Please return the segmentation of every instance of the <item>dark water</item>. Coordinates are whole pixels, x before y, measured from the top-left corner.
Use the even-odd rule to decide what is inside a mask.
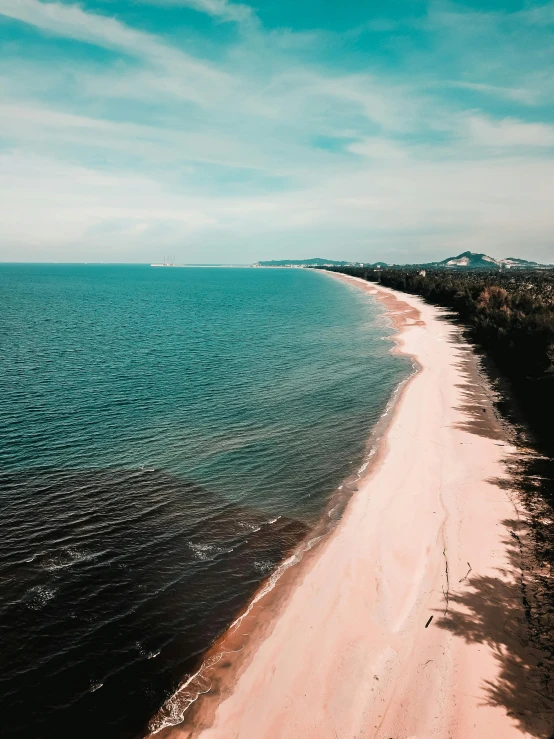
[[[0,382],[0,501],[2,521],[0,544],[1,735],[17,737],[139,737],[151,717],[272,570],[316,522],[331,493],[362,463],[367,435],[380,416],[394,387],[407,374],[408,363],[389,354],[388,329],[368,297],[324,275],[305,270],[155,269],[144,267],[0,265]]]

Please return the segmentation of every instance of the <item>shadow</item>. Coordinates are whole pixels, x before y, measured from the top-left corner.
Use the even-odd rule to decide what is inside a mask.
[[[438,318],[455,327],[448,340],[452,346],[457,358],[456,366],[463,378],[463,382],[456,385],[462,397],[462,403],[454,409],[464,414],[464,420],[454,425],[457,429],[483,437],[502,441],[506,436],[506,427],[498,407],[501,397],[496,385],[498,377],[492,377],[490,366],[484,367],[485,358],[479,353],[477,347],[470,341],[464,326],[451,312],[444,310]]]
[[[494,408],[499,398],[488,382],[484,379],[479,359],[471,347],[457,344],[459,356],[458,367],[465,381],[457,386],[461,393],[463,403],[455,409],[463,413],[465,417],[464,421],[454,425],[460,430],[495,440],[501,440],[505,438],[506,434],[500,418]]]
[[[493,652],[497,665],[497,677],[484,685],[487,704],[503,708],[522,731],[533,737],[554,739],[554,458],[539,454],[531,445],[532,436],[525,423],[523,410],[513,401],[509,384],[490,359],[469,342],[463,325],[456,321],[457,327],[450,339],[463,380],[458,386],[463,401],[457,408],[463,415],[463,420],[455,425],[457,429],[493,440],[509,440],[516,450],[503,460],[504,476],[487,481],[509,494],[517,509],[517,518],[500,522],[506,528],[503,540],[507,562],[506,570],[498,570],[495,576],[480,576],[472,572],[449,590],[447,611],[437,612],[437,625],[472,644],[486,644]],[[444,319],[452,323],[452,316],[446,313]]]
[[[523,586],[522,596],[527,616],[529,636],[534,646],[550,656],[554,655],[554,459],[542,456],[530,449],[519,449],[517,453],[505,460],[505,467],[509,477],[489,480],[500,488],[517,496],[521,519],[517,542],[520,550],[519,565]]]
[[[502,707],[522,731],[532,736],[547,739],[554,735],[554,655],[551,644],[545,644],[544,639],[537,641],[533,614],[528,600],[529,572],[523,564],[525,556],[524,528],[518,520],[507,520],[502,522],[506,529],[505,546],[509,556],[510,568],[506,571],[498,571],[498,577],[471,575],[456,588],[450,591],[447,612],[441,611],[437,621],[437,626],[448,630],[468,643],[485,644],[491,649],[497,662],[498,674],[494,681],[488,681],[484,684],[487,705]]]
[[[143,735],[149,720],[188,673],[194,670],[206,649],[223,633],[258,587],[307,532],[305,524],[234,504],[197,485],[157,469],[143,469],[31,469],[9,473],[0,471],[0,505],[3,526],[0,541],[0,652],[3,661],[0,676],[0,712],[3,735],[14,739],[64,737],[131,739]]]
[[[517,382],[515,378],[509,378],[487,348],[473,340],[469,327],[456,315],[445,308],[439,318],[456,327],[449,340],[459,355],[459,368],[464,376],[464,383],[458,386],[464,397],[464,403],[458,408],[467,414],[468,420],[459,426],[462,430],[495,439],[509,438],[513,442],[525,447],[530,446],[554,458],[554,437],[550,422],[552,415],[548,411],[552,403],[552,388],[545,383],[531,382],[529,377]]]

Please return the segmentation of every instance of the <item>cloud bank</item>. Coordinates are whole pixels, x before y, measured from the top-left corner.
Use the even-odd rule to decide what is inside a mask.
[[[220,0],[153,0],[140,5],[117,2],[83,5],[35,0],[0,0],[0,26],[5,52],[0,63],[0,195],[5,210],[0,223],[0,259],[36,261],[154,261],[170,250],[181,262],[249,262],[262,258],[324,256],[364,260],[414,261],[441,257],[467,249],[553,261],[554,137],[551,28],[554,18],[551,5],[533,5],[520,12],[476,11],[448,3],[431,3],[415,15],[384,13],[366,18],[293,17],[271,1],[257,9]]]

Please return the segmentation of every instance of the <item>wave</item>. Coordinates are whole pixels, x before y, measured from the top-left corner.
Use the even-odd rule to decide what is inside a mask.
[[[69,547],[62,550],[59,554],[52,557],[48,557],[43,564],[44,569],[52,572],[93,560],[100,556],[104,552],[89,552]]]
[[[218,555],[220,555],[234,551],[238,545],[226,548],[214,544],[200,543],[194,543],[189,541],[188,545],[194,554],[196,559],[203,561],[207,561],[213,559]]]
[[[57,594],[57,589],[45,586],[33,586],[28,592],[28,607],[33,610],[41,610],[47,603],[55,598]]]

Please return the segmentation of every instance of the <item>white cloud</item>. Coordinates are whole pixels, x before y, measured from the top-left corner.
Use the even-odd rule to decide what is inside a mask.
[[[184,6],[226,21],[230,21],[240,23],[249,22],[254,19],[254,14],[251,8],[247,5],[236,3],[232,3],[225,0],[141,0],[146,4],[152,4],[167,6]]]
[[[115,51],[113,60],[96,65],[77,60],[56,67],[16,56],[0,62],[0,130],[5,146],[0,163],[0,194],[6,215],[0,226],[4,258],[74,258],[76,249],[83,259],[152,260],[169,251],[182,261],[216,261],[245,261],[282,254],[283,244],[290,244],[288,256],[300,256],[306,251],[363,259],[387,257],[389,250],[410,259],[413,248],[445,256],[450,250],[479,249],[500,256],[508,251],[533,256],[529,249],[545,249],[554,227],[550,198],[554,177],[547,147],[554,146],[554,125],[493,116],[487,109],[488,98],[496,98],[495,104],[530,104],[525,85],[506,86],[476,74],[477,83],[412,72],[354,71],[306,59],[317,47],[317,33],[267,32],[255,24],[236,43],[221,51],[218,63],[196,58],[160,37],[74,5],[26,0],[0,0],[0,12],[52,35],[71,38]],[[222,20],[244,21],[251,13],[223,0],[175,0]],[[451,101],[456,87],[472,89],[483,95],[483,110],[468,112]],[[490,28],[489,15],[482,22]]]
[[[378,137],[366,138],[351,144],[347,148],[351,153],[374,159],[392,162],[396,160],[404,160],[408,158],[408,152],[405,146],[401,146],[396,142]]]
[[[84,153],[85,147],[131,155],[150,164],[165,168],[170,163],[174,165],[185,162],[200,162],[241,169],[264,170],[264,157],[262,152],[245,145],[240,139],[201,131],[186,131],[165,127],[144,125],[127,122],[117,122],[66,113],[41,106],[26,104],[0,103],[0,134],[7,140],[17,141],[19,147],[24,146],[29,150],[35,149],[44,150],[55,144],[61,150],[76,144]]]
[[[85,11],[77,4],[69,5],[56,2],[41,2],[37,0],[0,0],[0,14],[23,22],[53,34],[69,37],[85,42],[125,51],[133,56],[148,54],[155,56],[164,56],[167,52],[165,45],[161,45],[154,37],[147,33],[131,29],[115,19]]]
[[[34,0],[0,0],[0,14],[20,21],[46,32],[125,53],[130,56],[145,59],[151,63],[172,70],[173,74],[185,75],[194,82],[195,88],[199,90],[207,86],[210,92],[215,86],[222,91],[233,82],[230,75],[163,42],[155,35],[134,29],[115,19],[83,10],[80,6]]]
[[[554,125],[524,122],[509,118],[495,121],[485,116],[469,116],[466,122],[468,133],[471,141],[477,145],[491,147],[554,147]]]
[[[462,81],[449,81],[447,84],[451,87],[456,87],[462,89],[467,89],[484,95],[508,99],[528,105],[532,105],[537,102],[538,94],[536,90],[529,88],[521,88],[507,87],[481,83]]]
[[[135,99],[170,97],[189,101],[206,108],[242,109],[253,115],[294,119],[309,122],[327,115],[340,116],[340,109],[337,105],[341,100],[344,107],[354,108],[368,120],[387,127],[405,127],[405,121],[412,114],[408,94],[388,85],[383,85],[367,74],[325,75],[307,67],[297,67],[285,56],[274,69],[268,58],[269,81],[265,68],[264,52],[271,53],[271,47],[261,44],[257,34],[252,41],[253,49],[240,60],[243,68],[233,73],[227,71],[225,62],[217,66],[191,56],[151,34],[131,28],[116,19],[83,10],[80,6],[36,0],[0,0],[0,14],[16,19],[48,33],[74,39],[120,52],[144,62],[142,67],[128,69],[119,65],[108,73],[95,78],[89,74],[88,83],[96,94]],[[243,6],[212,0],[190,0],[207,11],[238,13]]]
[[[0,165],[4,209],[3,230],[4,242],[18,243],[19,258],[32,258],[37,245],[48,246],[62,256],[75,248],[89,259],[109,248],[112,259],[118,261],[133,253],[147,261],[162,244],[183,261],[200,261],[206,248],[216,261],[236,261],[236,250],[240,244],[255,243],[261,259],[289,240],[292,232],[304,247],[342,245],[343,252],[361,260],[371,255],[386,257],[392,246],[402,245],[407,255],[420,243],[422,249],[440,248],[447,253],[452,249],[470,248],[501,256],[510,251],[521,253],[521,244],[534,244],[535,249],[544,248],[554,227],[550,194],[554,187],[554,172],[549,162],[540,159],[518,160],[507,158],[488,161],[415,161],[409,157],[349,172],[283,192],[243,196],[230,193],[217,197],[178,191],[146,176],[100,173],[89,168],[75,167],[19,153],[3,156]]]

